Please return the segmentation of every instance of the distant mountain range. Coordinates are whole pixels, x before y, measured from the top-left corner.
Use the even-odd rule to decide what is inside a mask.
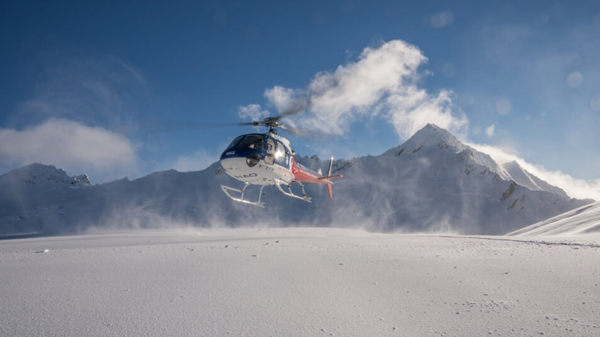
[[[31,233],[57,234],[78,232],[92,228],[114,229],[179,226],[315,226],[358,227],[380,232],[400,231],[407,232],[434,231],[467,234],[504,234],[588,204],[593,201],[571,199],[564,191],[547,183],[523,169],[515,162],[500,166],[489,156],[462,143],[447,131],[429,123],[403,144],[380,155],[335,161],[333,174],[343,174],[344,178],[336,180],[333,190],[335,202],[331,202],[322,186],[306,186],[307,193],[314,198],[312,204],[283,196],[275,187],[265,188],[263,199],[267,205],[264,209],[231,201],[221,191],[220,184],[237,187],[243,184],[225,175],[214,175],[220,165],[216,163],[202,171],[185,173],[172,170],[156,173],[131,181],[127,178],[93,186],[86,175],[70,177],[62,170],[50,165],[31,164],[0,176],[0,235]],[[328,162],[315,157],[295,157],[296,161],[313,169],[326,171]],[[247,197],[257,198],[258,187],[248,188]]]

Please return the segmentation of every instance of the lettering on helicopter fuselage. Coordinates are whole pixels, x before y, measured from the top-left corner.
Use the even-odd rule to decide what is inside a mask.
[[[225,153],[226,156],[235,154],[235,151],[230,151],[228,152]]]
[[[269,167],[261,164],[260,163],[258,168],[261,169],[263,169],[267,171],[273,172],[273,167]]]
[[[255,173],[249,173],[251,174],[238,175],[234,176],[234,178],[239,179],[252,178],[257,177],[257,174]]]

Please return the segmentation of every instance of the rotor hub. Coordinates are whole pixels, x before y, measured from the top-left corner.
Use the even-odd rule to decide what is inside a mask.
[[[279,124],[278,119],[279,121],[279,117],[267,117],[263,119],[263,125],[269,127],[269,132],[271,132],[275,134],[277,134],[277,128],[283,128],[283,125]]]

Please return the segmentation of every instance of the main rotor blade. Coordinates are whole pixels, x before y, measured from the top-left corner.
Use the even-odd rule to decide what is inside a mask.
[[[280,128],[296,136],[304,138],[309,138],[312,140],[326,140],[334,137],[330,134],[312,129],[308,129],[286,126],[288,125],[281,125],[280,123]]]
[[[292,105],[282,112],[276,117],[274,117],[278,120],[284,118],[288,116],[297,114],[302,112],[308,108],[310,104],[309,103],[307,99],[303,98],[299,99],[297,99]]]
[[[280,124],[280,128],[284,129],[285,131],[296,135],[301,135],[306,134],[310,131],[309,130],[300,128],[283,125]]]
[[[261,125],[260,122],[238,122],[220,123],[206,122],[172,121],[136,121],[134,122],[126,122],[120,125],[120,129],[123,131],[130,131],[137,130],[147,132],[162,132],[185,131],[198,130],[212,128],[217,128],[235,126],[254,126]]]

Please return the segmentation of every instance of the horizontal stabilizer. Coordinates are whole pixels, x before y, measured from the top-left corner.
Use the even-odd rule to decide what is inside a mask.
[[[334,176],[329,176],[319,177],[318,180],[331,179],[337,178],[341,178],[344,176],[342,175],[332,175]]]

